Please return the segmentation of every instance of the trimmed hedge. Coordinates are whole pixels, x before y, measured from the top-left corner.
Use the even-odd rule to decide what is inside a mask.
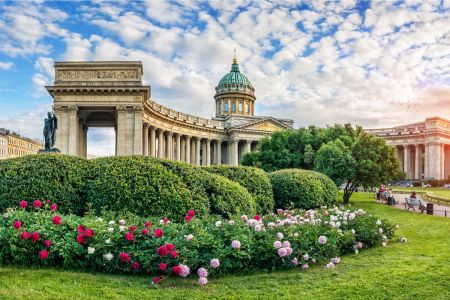
[[[274,210],[274,202],[271,182],[267,173],[261,169],[252,167],[236,166],[228,166],[223,165],[219,166],[215,166],[203,167],[203,169],[211,173],[223,176],[238,183],[249,191],[249,192],[253,197],[256,202],[258,214],[259,213],[265,214]]]
[[[0,210],[3,211],[7,208],[16,205],[19,200],[49,199],[56,200],[62,207],[62,212],[67,213],[82,214],[86,208],[85,202],[83,174],[87,165],[87,161],[83,159],[74,157],[54,154],[46,155],[34,155],[4,160],[0,160]]]
[[[293,207],[297,208],[310,209],[319,207],[324,205],[329,206],[336,202],[336,198],[338,192],[337,188],[331,180],[325,175],[312,171],[297,169],[284,169],[269,174],[272,185],[276,208],[289,208]]]

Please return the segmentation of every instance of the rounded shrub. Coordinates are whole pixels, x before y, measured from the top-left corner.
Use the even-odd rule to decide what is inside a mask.
[[[89,162],[89,172],[85,175],[87,203],[98,212],[103,209],[119,212],[128,212],[142,216],[155,216],[159,217],[166,216],[170,218],[178,218],[191,209],[204,213],[209,210],[205,202],[193,200],[192,192],[188,188],[181,178],[160,164],[155,163],[151,160],[135,156],[137,157],[111,157],[95,159]]]
[[[4,211],[6,208],[14,206],[22,199],[30,201],[37,199],[45,200],[49,199],[60,204],[62,212],[78,214],[82,214],[85,209],[85,201],[83,175],[88,162],[83,159],[70,156],[54,154],[41,154],[21,157],[0,161],[0,210]]]
[[[328,206],[336,201],[336,197],[332,197],[337,194],[337,188],[331,180],[324,175],[312,171],[297,169],[286,169],[270,173],[269,175],[272,185],[275,203],[276,208],[297,208],[310,209],[319,207],[324,205]],[[331,181],[332,185],[325,180],[327,179]]]
[[[258,213],[267,213],[274,210],[274,203],[272,187],[268,174],[264,171],[255,167],[231,166],[219,165],[221,166],[214,166],[204,167],[203,169],[211,173],[223,176],[233,181],[238,183],[243,187],[247,189],[254,199],[256,203]]]

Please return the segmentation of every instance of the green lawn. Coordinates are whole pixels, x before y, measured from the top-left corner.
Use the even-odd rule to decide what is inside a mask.
[[[363,251],[358,255],[346,255],[334,271],[327,271],[323,264],[306,271],[295,270],[270,273],[260,273],[249,276],[230,276],[218,278],[210,278],[210,283],[204,287],[199,287],[194,279],[169,279],[156,288],[149,284],[151,278],[142,276],[124,276],[84,273],[51,269],[32,270],[23,268],[4,267],[0,269],[0,299],[96,299],[101,298],[124,299],[209,299],[213,298],[232,299],[280,299],[284,298],[301,299],[450,299],[450,220],[439,217],[410,213],[375,203],[372,194],[355,193],[352,198],[354,205],[387,218],[401,227],[397,231],[397,237],[406,236],[409,243],[392,242],[385,248],[379,248]]]

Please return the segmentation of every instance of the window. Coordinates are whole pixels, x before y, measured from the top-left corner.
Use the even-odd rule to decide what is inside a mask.
[[[239,112],[242,112],[243,110],[243,103],[241,102],[239,102]]]
[[[232,102],[231,107],[232,112],[236,112],[236,103],[234,102]]]
[[[224,111],[227,112],[228,112],[228,102],[225,102],[223,106],[224,107]]]
[[[245,110],[248,114],[249,112],[249,106],[246,102],[245,106]]]

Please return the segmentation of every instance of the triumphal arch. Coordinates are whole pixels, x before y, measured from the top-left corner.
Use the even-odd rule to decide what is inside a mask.
[[[253,150],[259,139],[277,130],[289,130],[293,128],[293,120],[254,115],[255,91],[250,81],[240,70],[235,57],[230,72],[224,75],[217,85],[214,97],[216,114],[210,119],[189,115],[161,105],[151,98],[151,87],[142,83],[143,68],[142,63],[137,61],[89,62],[55,62],[55,78],[54,85],[45,87],[54,99],[53,109],[58,121],[55,147],[65,154],[83,157],[87,157],[87,130],[92,127],[113,127],[115,131],[116,155],[140,155],[164,158],[199,165],[222,164],[237,165],[244,154]]]

